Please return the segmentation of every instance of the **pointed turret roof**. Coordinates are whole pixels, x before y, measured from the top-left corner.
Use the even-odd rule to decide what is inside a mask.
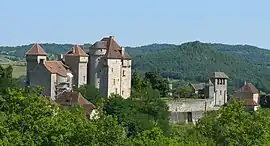
[[[35,43],[29,51],[27,51],[26,55],[42,55],[47,56],[48,55],[41,46],[37,43]]]
[[[88,56],[82,48],[78,45],[73,45],[73,47],[64,55],[71,56],[80,56],[87,57]]]
[[[131,59],[131,58],[125,50],[121,47],[120,46],[115,40],[114,36],[109,36],[111,37],[105,37],[101,39],[101,41],[95,43],[92,47],[93,48],[97,48],[101,49],[106,48],[107,51],[105,57],[109,58],[110,59]]]

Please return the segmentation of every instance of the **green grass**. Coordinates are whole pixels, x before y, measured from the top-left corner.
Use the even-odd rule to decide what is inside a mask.
[[[13,68],[13,71],[12,76],[15,78],[19,78],[21,76],[26,75],[26,66],[21,65],[23,64],[19,64],[16,62],[9,62],[11,63],[6,63],[0,64],[4,67],[6,67],[10,64]]]

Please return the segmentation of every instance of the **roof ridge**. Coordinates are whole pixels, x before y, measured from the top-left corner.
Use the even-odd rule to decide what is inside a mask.
[[[37,43],[33,44],[34,45],[30,48],[31,49],[27,51],[26,54],[27,55],[43,55],[47,56],[48,55],[42,47]]]
[[[72,48],[64,55],[71,56],[88,56],[85,52],[78,44],[74,44],[73,46],[72,44]]]

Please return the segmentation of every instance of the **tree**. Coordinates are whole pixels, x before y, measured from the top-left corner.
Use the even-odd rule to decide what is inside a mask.
[[[169,91],[169,84],[168,80],[165,79],[161,77],[158,73],[154,72],[147,72],[146,71],[144,80],[149,82],[150,83],[152,88],[155,89],[159,90],[161,94],[163,97],[167,96],[167,94]]]
[[[135,137],[133,141],[135,145],[140,146],[163,146],[168,145],[173,146],[177,146],[178,144],[176,140],[172,138],[165,137],[162,130],[158,128],[154,128],[150,130],[146,130],[140,133]]]
[[[87,100],[94,104],[96,104],[98,101],[99,100],[102,98],[100,93],[99,89],[96,88],[90,85],[85,85],[81,86],[77,89],[74,90],[77,91],[81,93]]]
[[[173,90],[174,97],[175,96],[179,98],[186,98],[191,96],[192,94],[192,88],[191,87],[187,85],[182,85],[184,86],[181,86]]]
[[[101,116],[101,119],[88,120],[85,115],[81,107],[74,107],[69,110],[58,105],[48,100],[44,97],[40,95],[39,89],[28,87],[27,88],[13,89],[9,89],[5,96],[0,96],[0,144],[3,145],[113,145],[126,145],[129,141],[126,136],[125,130],[117,121],[117,119],[110,116]]]
[[[269,109],[265,110],[260,109],[260,110],[254,112],[250,112],[245,110],[243,104],[235,101],[233,103],[228,105],[228,106],[223,108],[219,111],[214,113],[209,114],[200,120],[196,127],[199,132],[206,137],[213,139],[216,145],[248,145],[269,145],[269,141],[270,135],[269,127],[270,123],[269,118],[270,113]]]

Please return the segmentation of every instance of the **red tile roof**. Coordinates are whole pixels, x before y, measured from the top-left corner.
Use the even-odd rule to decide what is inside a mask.
[[[41,46],[37,43],[35,44],[34,44],[30,50],[26,52],[26,55],[43,55],[47,56],[48,55]]]
[[[89,113],[93,112],[91,111],[96,108],[94,105],[83,97],[80,92],[65,92],[61,94],[56,100],[56,101],[58,104],[66,106],[71,105],[82,105],[84,108],[85,112]]]
[[[73,47],[64,55],[71,56],[82,56],[87,57],[88,56],[83,49],[80,49],[82,48],[78,45],[73,45]]]
[[[237,92],[249,92],[254,94],[259,93],[259,90],[251,83],[249,83],[245,82],[245,83],[241,88],[236,91]]]
[[[66,69],[64,64],[60,61],[46,61],[44,64],[48,71],[52,73],[53,74],[57,74],[61,76],[66,77],[68,72],[68,70]]]
[[[122,48],[120,46],[115,40],[113,36],[108,37],[110,38],[106,37],[102,38],[100,42],[100,44],[104,44],[104,46],[106,46],[107,51],[105,56],[110,59],[131,59],[131,58],[126,51],[122,50]],[[91,46],[94,47],[96,47],[96,45]]]

